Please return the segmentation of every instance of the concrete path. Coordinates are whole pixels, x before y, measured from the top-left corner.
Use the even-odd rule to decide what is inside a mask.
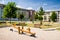
[[[60,40],[60,31],[44,31],[38,28],[31,28],[31,31],[36,33],[36,37],[31,37],[30,34],[18,34],[16,29],[13,28],[14,29],[13,33],[11,30],[10,32],[10,28],[11,28],[13,27],[6,27],[4,28],[0,28],[0,40]]]

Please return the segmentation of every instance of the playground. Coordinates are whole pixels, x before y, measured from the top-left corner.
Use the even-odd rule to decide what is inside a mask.
[[[42,1],[44,0],[1,0],[0,3],[0,40],[60,40],[60,9],[59,11],[60,7],[60,4],[59,6],[60,1],[58,0],[57,2],[56,0],[54,1],[50,0],[52,1],[49,0],[45,1],[47,0]]]
[[[57,30],[55,29],[55,27],[52,27],[50,28],[46,26],[46,28],[41,28],[41,29],[40,28],[33,27],[33,24],[31,22],[29,26],[28,23],[26,23],[27,25],[26,26],[24,26],[24,23],[23,24],[17,25],[14,22],[11,24],[7,22],[5,25],[7,24],[7,26],[6,27],[4,26],[4,27],[3,26],[0,27],[0,40],[28,40],[29,39],[29,40],[60,40],[60,31],[59,30],[60,30],[60,27],[59,28],[57,28]],[[52,23],[55,24],[55,23]],[[46,24],[46,23],[45,24]],[[59,25],[58,25],[59,26]],[[44,26],[43,26],[44,27]],[[23,27],[23,28],[22,27]]]
[[[16,29],[12,27],[2,27],[4,28],[0,28],[0,40],[60,40],[60,31],[54,30],[56,31],[45,31],[41,29],[37,28],[31,28],[31,32],[35,32],[37,34],[35,35],[36,37],[29,36],[31,35],[27,33],[23,34],[19,34],[17,29]],[[10,29],[14,29],[13,32],[11,31],[10,30]],[[25,26],[24,28],[26,28]]]

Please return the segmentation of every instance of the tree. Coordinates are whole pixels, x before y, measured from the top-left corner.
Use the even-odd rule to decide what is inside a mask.
[[[20,18],[20,12],[18,12],[17,14],[18,22]]]
[[[39,15],[44,15],[45,12],[44,11],[42,7],[41,6],[39,12],[38,10]]]
[[[44,19],[42,18],[44,17],[40,16],[37,18],[41,21]]]
[[[40,25],[42,25],[42,22],[43,18],[44,17],[40,16],[38,18],[41,22],[40,21]]]
[[[17,10],[15,2],[8,2],[6,6],[4,8],[4,13],[3,18],[10,18],[10,24],[11,22],[11,18],[16,18],[16,10]]]
[[[37,18],[38,20],[38,15],[37,11],[35,15],[34,13],[35,22]]]
[[[17,18],[21,19],[21,22],[24,18],[24,14],[19,14],[19,17]],[[23,35],[23,30],[22,32]],[[22,28],[23,29],[23,25]]]
[[[41,22],[40,21],[40,25],[42,25],[42,21],[43,19],[42,14],[43,16],[45,12],[44,11],[42,7],[40,7],[40,10],[38,12],[38,18]]]
[[[17,18],[21,19],[21,22],[24,18],[24,14],[19,14],[19,17]]]
[[[53,11],[51,16],[51,20],[54,22],[56,22],[57,17],[57,13],[56,15],[55,11]]]

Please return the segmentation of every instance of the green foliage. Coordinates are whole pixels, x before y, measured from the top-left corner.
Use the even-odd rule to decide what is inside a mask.
[[[44,11],[42,7],[41,6],[39,12],[38,10],[39,15],[44,15],[45,12]]]
[[[38,20],[38,13],[34,14],[35,21],[37,18]]]
[[[38,17],[39,15],[38,19],[41,20],[43,20],[42,14],[43,16],[45,12],[44,11],[42,7],[41,6],[39,11],[38,12]]]
[[[32,18],[30,16],[30,21],[32,21]]]
[[[40,21],[43,20],[42,14],[43,16],[45,12],[44,11],[42,7],[41,7],[39,11],[35,13],[37,14],[34,15],[34,18],[40,20]]]
[[[4,13],[3,17],[6,18],[16,18],[16,10],[17,10],[15,2],[8,2],[6,6],[4,8]]]
[[[38,16],[36,18],[41,21],[40,24],[41,25],[42,25],[42,21],[43,19],[42,14],[43,16],[45,12],[44,11],[42,7],[39,8],[41,9],[37,12]]]
[[[57,13],[56,15],[55,11],[53,11],[51,16],[51,20],[54,22],[55,22],[57,18]]]
[[[24,18],[24,14],[19,14],[18,18],[22,20]]]
[[[40,16],[37,18],[41,21],[44,19],[42,18],[44,17]]]

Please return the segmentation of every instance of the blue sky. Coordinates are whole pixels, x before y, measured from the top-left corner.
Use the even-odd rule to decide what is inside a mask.
[[[45,10],[60,10],[60,0],[0,0],[0,3],[6,4],[10,1],[16,2],[17,6],[23,8],[29,9],[40,10],[38,9],[42,6],[44,9]]]

